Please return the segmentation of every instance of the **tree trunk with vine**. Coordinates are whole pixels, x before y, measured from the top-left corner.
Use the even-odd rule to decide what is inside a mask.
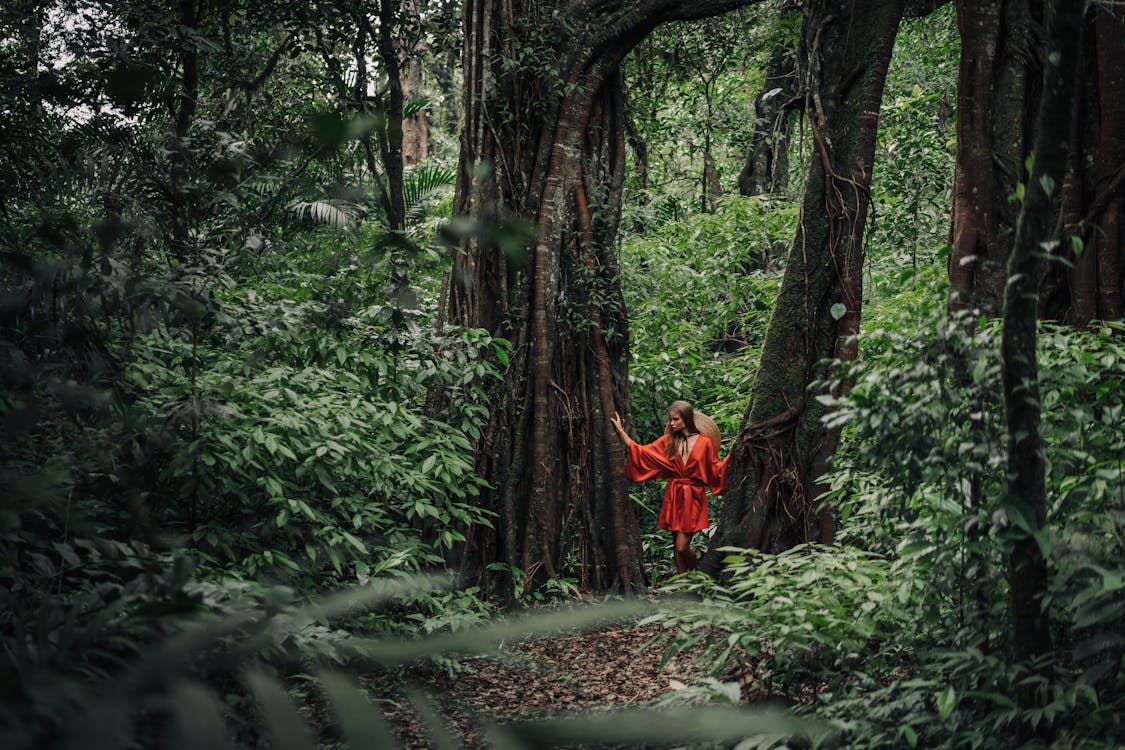
[[[764,345],[743,425],[734,443],[719,528],[701,566],[714,574],[721,566],[723,546],[751,547],[774,552],[808,541],[830,542],[833,535],[833,513],[817,508],[823,489],[819,482],[838,441],[838,430],[826,430],[822,421],[826,407],[815,399],[809,384],[835,376],[835,370],[822,364],[825,359],[854,360],[860,316],[864,226],[866,222],[878,116],[884,83],[904,2],[818,0],[807,5],[802,26],[800,69],[807,96],[813,145],[800,221]],[[834,389],[838,396],[846,386]]]
[[[583,587],[632,591],[643,586],[638,521],[628,498],[624,451],[607,421],[614,410],[627,412],[627,323],[613,250],[625,171],[623,104],[619,67],[622,57],[661,21],[704,17],[747,4],[747,0],[539,3],[467,0],[464,5],[464,112],[455,212],[476,221],[474,232],[455,255],[447,318],[453,324],[482,328],[512,341],[513,351],[491,399],[492,414],[476,452],[476,469],[491,487],[479,501],[495,513],[494,528],[470,528],[464,565],[480,574],[493,562],[524,571],[528,582],[577,570]],[[524,247],[502,251],[498,244],[520,222],[530,227],[533,239]]]

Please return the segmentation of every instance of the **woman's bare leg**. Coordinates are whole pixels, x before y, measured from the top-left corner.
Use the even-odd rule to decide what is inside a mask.
[[[682,573],[696,569],[697,559],[695,553],[691,550],[690,543],[695,532],[681,532],[677,531],[673,532],[674,540],[674,559],[678,573]]]

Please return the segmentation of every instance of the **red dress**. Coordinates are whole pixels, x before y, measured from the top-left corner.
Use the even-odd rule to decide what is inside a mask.
[[[662,436],[654,442],[643,446],[635,441],[629,445],[626,472],[631,481],[642,481],[655,478],[669,479],[658,519],[658,526],[666,531],[695,532],[708,528],[708,511],[705,487],[709,487],[714,494],[722,493],[729,456],[719,461],[714,443],[700,434],[685,461],[678,456],[670,458],[666,455],[668,436]]]

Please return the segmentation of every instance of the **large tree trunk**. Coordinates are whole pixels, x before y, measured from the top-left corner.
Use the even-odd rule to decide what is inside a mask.
[[[1005,267],[1012,249],[1018,205],[1011,197],[1027,179],[1025,157],[1036,132],[1034,118],[1040,95],[1043,55],[1042,0],[957,0],[957,11],[962,45],[958,92],[958,133],[949,264],[952,310],[968,309],[993,317],[999,314],[1004,291]],[[1084,241],[1084,251],[1077,255],[1071,244],[1055,250],[1059,262],[1050,265],[1041,296],[1039,316],[1084,324],[1095,318],[1121,318],[1125,243],[1121,230],[1125,174],[1125,27],[1121,12],[1097,6],[1087,18],[1087,36],[1091,38],[1086,77],[1071,113],[1075,144],[1061,195],[1064,222]]]
[[[860,314],[864,226],[867,214],[878,115],[887,68],[905,3],[876,0],[817,0],[808,4],[802,28],[802,79],[809,92],[809,119],[814,142],[800,221],[766,339],[743,426],[733,448],[720,525],[701,566],[710,573],[718,572],[722,557],[719,548],[730,545],[777,551],[805,541],[830,541],[833,533],[832,513],[818,510],[819,481],[835,448],[838,433],[823,428],[824,405],[808,397],[808,384],[829,374],[820,364],[825,358],[854,359]]]
[[[624,451],[608,426],[609,415],[627,405],[627,322],[613,253],[624,175],[622,96],[618,66],[622,57],[660,21],[710,16],[746,4],[747,0],[538,3],[467,0],[464,5],[464,119],[455,212],[479,221],[480,231],[456,254],[447,317],[454,324],[481,328],[510,339],[514,347],[502,382],[492,394],[492,416],[477,450],[476,468],[490,486],[480,503],[496,513],[494,529],[472,528],[466,547],[466,564],[476,572],[497,561],[525,571],[529,581],[576,570],[584,587],[630,591],[642,586],[638,521],[628,498]],[[523,256],[498,250],[496,229],[528,221],[535,237]],[[542,60],[558,60],[545,70]]]
[[[1076,258],[1073,246],[1059,247],[1055,253],[1067,262],[1051,263],[1041,297],[1040,315],[1083,326],[1095,319],[1121,319],[1125,305],[1125,241],[1122,224],[1125,219],[1125,73],[1125,9],[1097,5],[1087,17],[1085,66],[1091,73],[1083,77],[1081,94],[1072,109],[1072,141],[1079,146],[1071,152],[1062,198],[1066,228],[1081,239],[1083,251]]]
[[[1006,506],[1018,536],[1009,555],[1009,576],[1014,656],[1024,665],[1051,653],[1051,636],[1044,598],[1047,594],[1047,562],[1036,538],[1045,523],[1045,456],[1040,431],[1040,412],[1037,361],[1037,313],[1039,290],[1046,266],[1042,249],[1058,238],[1056,215],[1073,132],[1069,124],[1073,90],[1078,88],[1079,52],[1082,29],[1081,7],[1069,0],[1051,0],[1048,13],[1043,95],[1037,119],[1038,131],[1034,143],[1034,161],[1018,220],[1005,293],[1002,345],[1004,399],[1009,438]],[[1026,711],[1036,706],[1036,686],[1030,682],[1019,690],[1020,705]],[[1033,733],[1028,724],[1022,726],[1025,740]],[[1045,733],[1050,722],[1043,722],[1038,731]]]
[[[1003,296],[1006,263],[1011,249],[1018,206],[1009,198],[1026,178],[1024,159],[1033,126],[1032,120],[1038,101],[1040,80],[1031,73],[1031,52],[1039,46],[1039,0],[957,0],[956,7],[962,46],[958,86],[957,131],[950,256],[948,262],[952,309],[973,309],[991,317],[998,316]]]

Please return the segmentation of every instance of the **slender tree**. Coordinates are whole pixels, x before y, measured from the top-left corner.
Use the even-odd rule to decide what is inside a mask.
[[[885,78],[905,2],[817,0],[807,4],[802,25],[799,63],[813,144],[799,226],[792,246],[778,299],[768,328],[750,402],[734,447],[718,532],[702,562],[703,569],[717,573],[722,559],[721,547],[736,544],[774,552],[807,540],[831,541],[833,534],[832,512],[818,509],[819,481],[835,448],[838,433],[823,426],[825,407],[810,396],[809,384],[833,376],[821,363],[830,357],[846,361],[855,358],[860,311],[864,224],[866,220],[878,116]]]
[[[324,64],[325,71],[345,114],[357,114],[369,118],[375,127],[363,132],[360,142],[369,182],[389,227],[394,230],[403,230],[406,222],[403,188],[404,180],[404,111],[406,94],[403,87],[402,68],[410,59],[407,37],[410,25],[399,0],[382,0],[374,10],[366,3],[354,1],[338,6],[347,12],[338,15],[334,24],[318,25],[315,30],[315,47]],[[348,47],[346,60],[342,50]]]
[[[179,87],[172,110],[173,131],[170,152],[170,200],[173,249],[182,262],[194,258],[190,233],[193,220],[193,197],[190,190],[190,136],[197,109],[200,83],[200,43],[196,35],[197,27],[204,22],[203,7],[195,0],[179,0],[179,28],[184,37],[179,47],[178,73]]]
[[[1047,562],[1037,537],[1045,522],[1045,456],[1040,430],[1041,413],[1037,361],[1037,308],[1048,254],[1060,242],[1057,215],[1073,135],[1069,115],[1078,78],[1082,23],[1081,7],[1068,0],[1051,0],[1048,6],[1045,65],[1030,178],[1024,190],[1005,287],[1002,345],[1004,399],[1008,433],[1008,491],[1006,509],[1014,522],[1016,537],[1009,556],[1009,576],[1014,656],[1021,662],[1043,658],[1051,653],[1049,621],[1043,599],[1047,592]],[[1025,685],[1018,695],[1024,709],[1035,706],[1035,687]]]
[[[499,230],[474,232],[455,255],[447,318],[455,324],[482,328],[512,340],[513,352],[492,401],[493,415],[476,452],[476,469],[491,485],[480,501],[496,514],[493,529],[474,529],[466,546],[466,565],[477,570],[496,562],[524,570],[529,578],[557,575],[568,556],[576,564],[584,586],[632,590],[642,585],[638,523],[627,494],[623,451],[607,422],[613,411],[627,409],[627,326],[612,249],[619,217],[625,160],[620,63],[624,55],[661,22],[712,16],[749,3],[741,0],[536,3],[466,0],[463,7],[464,114],[455,213]],[[497,249],[520,221],[531,227],[532,240],[522,248]]]

